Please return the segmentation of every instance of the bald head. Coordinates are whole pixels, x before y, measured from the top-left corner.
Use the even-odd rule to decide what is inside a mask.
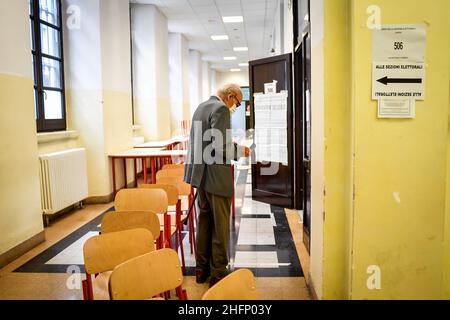
[[[228,108],[232,108],[235,105],[240,105],[242,102],[243,98],[243,94],[240,86],[236,84],[226,84],[218,90],[217,94],[227,106]]]

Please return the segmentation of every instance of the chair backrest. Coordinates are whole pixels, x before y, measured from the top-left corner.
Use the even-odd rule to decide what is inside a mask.
[[[159,178],[174,177],[179,177],[183,178],[184,176],[184,168],[180,169],[178,169],[162,170],[158,171],[157,176],[156,174],[157,181]]]
[[[154,251],[154,240],[151,232],[145,229],[135,229],[101,235],[88,239],[84,245],[83,251],[86,271],[89,274],[97,274],[108,271],[112,271],[117,266],[131,259]]]
[[[167,194],[168,200],[168,204],[169,206],[173,206],[177,204],[179,199],[179,192],[177,187],[173,185],[163,184],[144,184],[140,186],[140,188],[145,189],[160,189],[164,190]]]
[[[159,189],[124,189],[119,191],[116,197],[115,202],[115,211],[150,211],[155,213],[160,214],[167,212],[168,204],[168,197],[166,191]]]
[[[163,249],[132,259],[116,267],[111,275],[109,286],[110,296],[112,300],[148,300],[164,292],[178,288],[182,285],[183,279],[181,266],[178,253],[171,249]]]
[[[180,169],[184,170],[185,166],[184,164],[168,164],[163,166],[162,170],[180,170]]]
[[[103,217],[101,225],[101,231],[103,235],[109,233],[135,229],[145,229],[151,232],[155,240],[159,238],[160,234],[160,224],[159,219],[156,213],[152,212],[145,212],[134,211],[130,212],[112,212],[108,213]]]
[[[158,184],[170,185],[175,186],[178,190],[179,196],[188,196],[191,194],[192,188],[191,186],[183,181],[183,177],[158,177],[157,180]]]
[[[259,300],[259,293],[256,287],[256,281],[254,276],[250,270],[245,269],[241,269],[231,274],[219,282],[205,293],[201,300]]]

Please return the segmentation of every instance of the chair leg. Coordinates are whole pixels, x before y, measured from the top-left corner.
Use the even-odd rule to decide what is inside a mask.
[[[182,230],[180,227],[178,230],[178,234],[180,246],[182,262],[183,272],[184,276],[186,273],[186,267],[185,263],[184,250],[182,234]]]
[[[176,289],[177,295],[179,299],[180,300],[184,301],[188,300],[187,295],[186,289],[185,291],[184,289],[183,291],[182,286],[181,286]]]
[[[196,238],[195,231],[194,220],[192,216],[190,218],[190,231],[189,229],[191,236],[191,248],[192,254],[195,254],[196,250]]]
[[[192,217],[191,215],[188,219],[189,229],[189,238],[191,254],[194,254],[194,249],[193,244],[195,240],[194,232],[193,230]]]
[[[85,279],[86,287],[86,300],[93,301],[94,299],[93,286],[92,281],[92,277],[91,275],[86,273],[86,281]]]
[[[87,280],[83,280],[82,282],[83,298],[84,301],[88,301],[89,299],[89,295],[87,285]]]

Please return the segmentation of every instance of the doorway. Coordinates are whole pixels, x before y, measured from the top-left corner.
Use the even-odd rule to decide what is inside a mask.
[[[295,140],[296,159],[298,159],[296,166],[296,206],[303,209],[303,241],[308,252],[310,252],[311,226],[311,38],[310,15],[310,0],[294,1],[293,13],[294,13],[294,68],[295,108],[295,127],[296,129]]]

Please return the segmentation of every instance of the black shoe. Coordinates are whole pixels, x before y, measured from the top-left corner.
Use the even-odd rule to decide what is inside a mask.
[[[202,284],[206,283],[206,282],[210,275],[210,272],[200,268],[196,268],[196,280],[197,284]]]
[[[211,288],[223,279],[226,277],[224,276],[222,277],[211,277],[209,285],[210,289]]]

